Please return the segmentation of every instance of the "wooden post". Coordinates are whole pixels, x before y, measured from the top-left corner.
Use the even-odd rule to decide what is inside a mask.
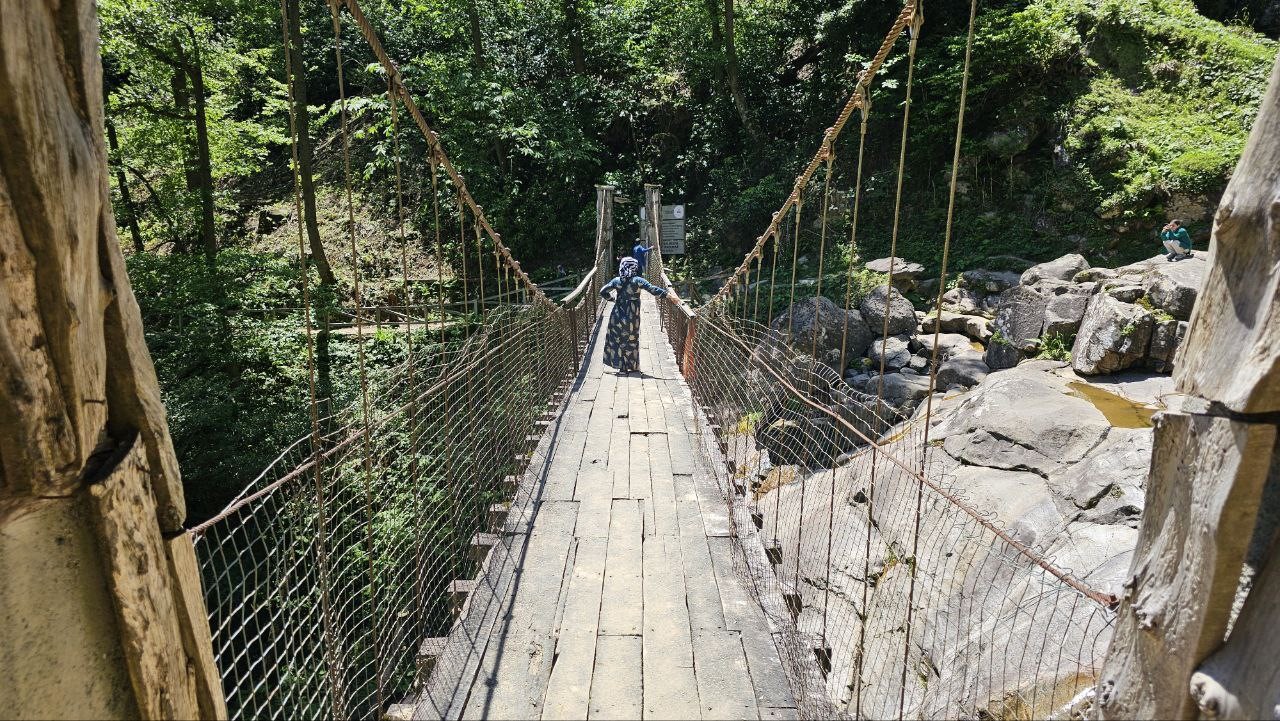
[[[1280,291],[1275,270],[1280,263],[1280,64],[1278,60],[1246,149],[1218,208],[1210,249],[1211,265],[1175,363],[1175,381],[1188,400],[1181,409],[1158,416],[1142,527],[1098,690],[1097,703],[1101,718],[1245,718],[1274,717],[1280,696],[1274,659],[1279,638],[1274,613],[1280,602],[1280,572],[1274,552],[1254,587],[1223,651],[1201,665],[1222,643],[1230,622],[1247,549],[1254,540],[1263,488],[1276,461],[1277,420],[1280,416]]]
[[[651,253],[646,269],[649,280],[660,286],[663,267],[660,230],[661,226],[661,186],[647,183],[644,187],[646,215],[646,220],[650,227],[649,241],[655,249]]]
[[[614,260],[613,253],[614,232],[613,209],[616,192],[613,186],[597,185],[597,214],[596,247],[597,281],[595,289],[596,294],[607,280],[612,277]]]
[[[20,717],[209,718],[226,716],[191,544],[182,532],[186,504],[156,378],[118,242],[108,190],[97,16],[93,0],[0,0],[0,127],[5,128],[0,147],[0,315],[0,605],[0,657],[11,661],[0,680],[0,709]]]

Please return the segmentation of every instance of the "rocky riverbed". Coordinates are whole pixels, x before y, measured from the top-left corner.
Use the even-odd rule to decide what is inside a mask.
[[[1152,417],[1174,393],[1169,374],[1207,264],[1203,256],[1170,263],[1163,256],[1115,269],[1093,268],[1074,254],[1018,272],[969,271],[944,295],[941,315],[918,311],[901,291],[928,280],[882,286],[848,313],[823,298],[798,303],[771,324],[778,333],[790,321],[795,349],[815,354],[833,370],[845,358],[842,378],[862,403],[879,393],[903,421],[882,437],[886,451],[916,465],[936,329],[939,361],[926,475],[1001,530],[1102,594],[1119,594],[1136,541],[1152,444]],[[764,479],[757,501],[765,537],[777,537],[784,577],[794,580],[801,601],[800,630],[843,629],[833,648],[827,692],[840,703],[852,704],[857,694],[854,634],[865,634],[868,657],[902,652],[901,627],[894,628],[910,574],[905,563],[915,532],[902,509],[914,501],[917,483],[906,475],[880,472],[874,509],[867,505],[874,472],[853,443],[833,468],[816,468],[805,459],[784,457],[767,415],[747,443],[753,460],[741,471]],[[1004,643],[1026,649],[1074,643],[1083,663],[1069,672],[1037,662],[981,679],[948,635],[923,631],[910,648],[922,672],[907,679],[907,708],[926,716],[994,713],[1009,693],[1034,702],[1033,714],[1048,714],[1071,698],[1066,691],[1089,679],[1111,636],[1100,614],[1034,564],[1010,563],[998,580],[1002,591],[973,602],[974,584],[987,582],[991,535],[936,494],[922,515],[919,536],[930,541],[912,560],[917,576],[917,624],[958,624],[969,629],[966,647]],[[1047,623],[1018,626],[1028,588],[1045,593],[1054,612]],[[968,708],[932,707],[930,698],[971,698]],[[897,679],[866,675],[862,683],[901,685]],[[895,688],[878,688],[866,698],[895,698]],[[865,715],[894,711],[862,708]]]

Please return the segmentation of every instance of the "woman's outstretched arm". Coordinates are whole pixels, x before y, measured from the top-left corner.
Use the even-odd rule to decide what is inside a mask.
[[[607,300],[611,300],[615,299],[610,295],[609,291],[619,289],[621,286],[621,282],[619,278],[616,277],[608,282],[600,291],[600,296]]]

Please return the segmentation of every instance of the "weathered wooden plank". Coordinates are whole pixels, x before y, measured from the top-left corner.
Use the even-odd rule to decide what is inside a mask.
[[[679,538],[684,572],[691,628],[695,631],[706,629],[724,629],[725,620],[718,589],[714,585],[715,574],[704,530],[696,503],[682,501],[677,503],[680,526]],[[688,477],[676,476],[677,480]]]
[[[615,402],[613,408],[614,418],[610,433],[610,442],[608,454],[608,467],[613,470],[621,470],[626,471],[629,467],[630,427],[626,409],[626,400],[627,388],[626,384],[620,384],[615,394]]]
[[[569,500],[574,498],[574,491],[578,476],[578,471],[586,442],[586,432],[560,431],[556,436],[552,450],[552,456],[545,474],[545,486],[542,496],[544,500]]]
[[[758,704],[762,707],[795,707],[795,701],[785,674],[779,673],[782,663],[765,615],[759,604],[751,597],[734,565],[732,540],[727,538],[708,538],[724,611],[726,627],[740,632]]]
[[[692,669],[693,664],[689,613],[679,538],[656,536],[646,540],[643,551],[644,575],[643,603],[645,655],[662,655],[662,661],[673,666]]]
[[[693,639],[695,658],[695,667],[703,719],[759,719],[759,714],[755,694],[739,632],[723,629],[704,629],[695,632]]]
[[[564,605],[564,611],[560,625],[561,632],[572,631],[589,631],[594,635],[598,631],[608,548],[608,538],[582,538],[577,541],[577,549]]]
[[[601,635],[640,635],[643,625],[642,611],[643,601],[642,527],[641,502],[629,499],[614,499],[611,513],[604,587],[604,596],[607,600],[600,611],[600,631]]]
[[[694,473],[693,478],[693,484],[697,497],[706,535],[710,537],[726,537],[731,535],[731,525],[729,519],[728,504],[715,479],[705,473]]]
[[[1268,562],[1260,571],[1225,644],[1200,666],[1191,678],[1191,692],[1203,718],[1230,719],[1256,719],[1274,716],[1280,705],[1280,664],[1275,663],[1276,649],[1280,647],[1280,556],[1280,544],[1273,543]]]
[[[467,703],[465,715],[473,717],[523,719],[539,717],[554,656],[556,620],[568,582],[568,562],[571,563],[572,533],[576,521],[577,503],[571,500],[540,503],[509,609],[492,632],[499,634],[498,643],[489,643],[480,670],[479,681]]]
[[[1280,203],[1280,107],[1280,61],[1278,57],[1244,151],[1217,208],[1211,243],[1212,263],[1196,299],[1187,333],[1175,359],[1177,390],[1219,404],[1237,412],[1255,413],[1280,411],[1280,286],[1275,281],[1275,270],[1280,264],[1280,243],[1276,231],[1276,210]]]
[[[641,434],[632,434],[628,478],[629,497],[643,502],[641,506],[644,535],[652,535],[655,527],[651,479],[649,464],[649,437]]]
[[[675,480],[671,471],[666,434],[649,435],[649,474],[652,493],[652,504],[653,532],[658,535],[677,536],[679,532],[679,525],[676,507]]]
[[[642,674],[642,649],[640,637],[635,635],[602,635],[597,640],[597,649],[590,693],[589,719],[636,719],[642,717],[643,701]]]
[[[594,537],[603,538],[608,537],[612,500],[614,495],[613,474],[601,466],[594,466],[579,474],[574,496],[580,503],[577,525],[575,529],[575,536],[581,539]]]
[[[547,686],[541,716],[547,719],[585,719],[588,714],[589,694],[593,670],[607,548],[607,538],[591,538],[578,541],[570,583],[559,628],[554,664]]]
[[[683,573],[678,537],[654,536],[644,543],[644,633],[643,637],[644,687],[644,717],[656,719],[696,718],[700,716],[697,685],[693,665],[693,651]]]
[[[200,709],[197,693],[197,680],[185,654],[172,580],[164,541],[156,522],[156,507],[151,491],[144,444],[139,440],[123,447],[123,457],[104,479],[89,486],[91,514],[115,604],[126,661],[141,716],[149,719],[196,718]]]
[[[1144,516],[1160,522],[1143,524],[1115,626],[1115,632],[1100,679],[1098,703],[1102,718],[1194,718],[1197,710],[1187,689],[1196,664],[1222,642],[1250,534],[1253,525],[1277,435],[1274,426],[1242,423],[1224,418],[1167,412],[1158,417]]]
[[[689,435],[671,431],[668,435],[668,443],[672,473],[679,475],[692,475],[696,470],[693,457],[694,451],[694,445]],[[668,429],[674,431],[678,426],[671,425],[669,420]]]

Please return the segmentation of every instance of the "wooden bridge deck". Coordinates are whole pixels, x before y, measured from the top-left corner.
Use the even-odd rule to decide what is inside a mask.
[[[463,616],[449,638],[430,685],[417,702],[414,718],[604,719],[609,718],[713,719],[795,718],[795,707],[767,621],[732,567],[729,521],[723,496],[696,435],[691,395],[660,332],[657,303],[646,295],[642,313],[642,375],[619,376],[602,364],[603,328],[591,342],[587,366],[574,385],[563,412],[544,437],[514,506],[529,510],[510,519]]]

